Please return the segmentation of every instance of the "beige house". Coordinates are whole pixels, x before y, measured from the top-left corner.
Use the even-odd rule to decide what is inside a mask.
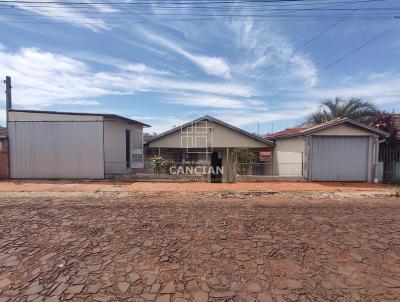
[[[309,125],[286,129],[280,132],[265,136],[266,138],[275,141],[275,146],[273,156],[273,161],[274,171],[279,175],[283,176],[287,174],[298,175],[303,175],[308,181],[352,181],[371,182],[375,180],[375,169],[377,162],[380,139],[388,137],[387,133],[376,128],[361,124],[346,118],[339,118],[328,122],[317,125]]]
[[[234,181],[236,177],[234,170],[234,163],[236,159],[232,153],[236,149],[241,149],[245,148],[251,150],[257,158],[261,152],[269,152],[272,154],[273,143],[269,140],[247,132],[210,116],[205,116],[193,121],[165,132],[149,140],[145,145],[145,157],[148,162],[154,155],[158,155],[175,164],[183,165],[184,167],[196,165],[209,165],[216,171],[219,166],[223,172],[211,181],[220,182],[218,181],[227,182]]]
[[[112,114],[83,113],[27,110],[8,110],[9,145],[11,178],[84,179],[100,179],[133,172],[143,167],[143,127],[149,127],[145,124],[128,118]]]

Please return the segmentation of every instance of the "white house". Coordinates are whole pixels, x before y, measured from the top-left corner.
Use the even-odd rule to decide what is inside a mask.
[[[9,142],[10,152],[10,172],[11,178],[24,179],[34,178],[39,179],[102,179],[117,174],[131,173],[135,169],[143,167],[143,127],[150,126],[140,122],[114,114],[103,114],[45,111],[21,110],[9,110],[8,115]]]

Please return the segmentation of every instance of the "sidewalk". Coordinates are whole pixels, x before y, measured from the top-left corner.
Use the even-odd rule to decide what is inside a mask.
[[[319,191],[323,192],[346,191],[373,191],[392,190],[396,187],[388,185],[364,183],[326,183],[282,182],[260,183],[164,183],[138,182],[88,181],[30,181],[0,181],[0,192],[79,192],[102,191],[151,191],[160,192],[164,191],[197,192],[208,191],[212,192],[221,191]]]

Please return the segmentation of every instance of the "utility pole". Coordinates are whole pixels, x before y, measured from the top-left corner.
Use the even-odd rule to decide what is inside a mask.
[[[12,92],[11,78],[10,76],[6,76],[6,78],[4,82],[6,85],[6,111],[7,125],[8,127],[8,122],[9,110],[13,109],[12,108]]]

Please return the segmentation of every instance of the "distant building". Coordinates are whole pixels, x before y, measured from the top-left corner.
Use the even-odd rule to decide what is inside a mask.
[[[0,128],[0,179],[5,179],[9,178],[9,158],[8,137],[8,133],[7,128]]]

